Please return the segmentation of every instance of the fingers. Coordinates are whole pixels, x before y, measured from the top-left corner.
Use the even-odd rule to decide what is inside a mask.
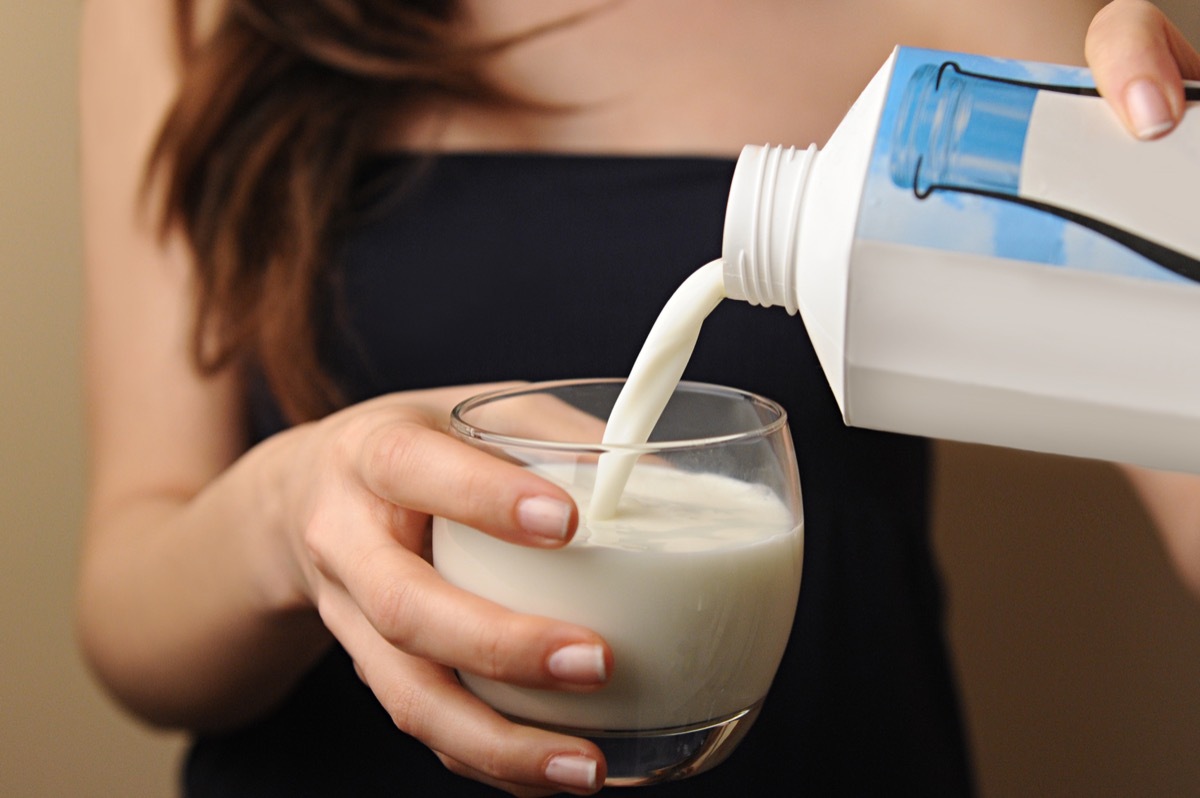
[[[431,419],[382,422],[361,438],[355,457],[365,486],[370,493],[394,505],[427,514],[450,518],[512,542],[543,547],[554,547],[566,544],[578,524],[578,511],[566,490],[518,466],[493,457],[437,431]]]
[[[400,728],[434,749],[453,770],[519,794],[548,794],[555,791],[594,792],[604,780],[603,755],[588,742],[510,723],[462,688],[448,667],[519,686],[580,692],[598,689],[611,673],[612,654],[599,635],[576,625],[513,612],[446,583],[422,554],[427,548],[429,515],[443,516],[517,543],[546,547],[564,546],[577,525],[577,510],[566,491],[519,466],[489,455],[444,433],[448,406],[457,398],[447,392],[425,392],[367,403],[327,423],[319,461],[328,464],[318,488],[303,500],[302,542],[312,598],[328,628],[354,658],[358,671]]]
[[[585,755],[562,753],[554,755],[544,768],[545,777],[555,785],[550,791],[543,788],[528,788],[509,782],[498,781],[490,776],[444,754],[438,753],[439,758],[447,769],[461,776],[484,783],[523,798],[559,794],[564,791],[574,794],[586,795],[595,792],[603,783],[596,761]]]
[[[1184,108],[1183,78],[1200,78],[1200,58],[1177,28],[1149,0],[1115,0],[1097,14],[1089,29],[1086,41],[1086,56],[1100,92],[1110,103],[1126,127],[1140,139],[1154,139],[1168,132],[1180,121]]]
[[[330,526],[313,545],[317,566],[349,595],[381,639],[413,655],[496,680],[529,687],[576,691],[593,690],[605,683],[612,669],[612,654],[600,636],[582,626],[513,612],[446,583],[429,563],[401,547],[383,530],[369,530],[369,519],[349,519],[346,526]]]
[[[323,620],[333,629],[354,661],[357,672],[389,713],[397,727],[435,750],[451,770],[516,794],[543,795],[564,790],[578,794],[592,793],[604,783],[604,758],[598,749],[587,741],[511,723],[469,694],[446,668],[398,650],[381,638],[346,593],[331,594],[322,605]]]
[[[407,406],[363,415],[368,421],[344,430],[339,446],[352,467],[335,485],[325,487],[306,520],[302,540],[316,590],[309,590],[320,610],[330,585],[349,594],[381,640],[408,653],[500,681],[543,689],[591,690],[604,683],[611,670],[611,653],[601,637],[578,625],[513,612],[446,583],[422,555],[428,539],[428,513],[439,514],[518,542],[562,546],[577,517],[574,505],[563,490],[515,465],[501,461],[431,428],[436,423]]]

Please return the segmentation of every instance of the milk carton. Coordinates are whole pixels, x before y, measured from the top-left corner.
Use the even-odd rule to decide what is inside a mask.
[[[898,47],[876,75],[822,150],[748,146],[739,159],[731,189],[722,256],[726,296],[800,312],[846,423],[856,426],[1200,472],[1200,111],[1194,86],[1182,124],[1168,136],[1149,143],[1135,140],[1090,85],[1090,72],[1077,68]]]

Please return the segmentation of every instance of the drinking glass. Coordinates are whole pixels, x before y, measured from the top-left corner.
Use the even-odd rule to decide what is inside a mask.
[[[606,420],[624,381],[612,379],[528,384],[464,400],[452,413],[451,434],[496,456],[520,464],[568,490],[581,511],[576,537],[561,550],[536,549],[512,544],[443,518],[433,519],[434,566],[449,582],[511,609],[581,624],[601,634],[611,647],[615,664],[609,683],[596,692],[582,694],[518,687],[461,671],[460,680],[473,693],[511,719],[593,740],[607,756],[609,785],[634,786],[687,777],[718,764],[736,747],[759,713],[789,638],[801,579],[802,515],[799,480],[785,410],[770,400],[732,388],[684,382],[673,393],[647,444],[631,446],[600,444]],[[588,502],[601,456],[635,459],[613,517],[602,520],[587,518]]]

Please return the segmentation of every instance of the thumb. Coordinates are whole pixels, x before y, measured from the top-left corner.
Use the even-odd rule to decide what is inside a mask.
[[[1200,77],[1200,56],[1183,35],[1155,5],[1145,0],[1113,0],[1094,17],[1085,42],[1086,57],[1101,95],[1107,99],[1127,129],[1141,139],[1157,138],[1172,130],[1182,117],[1185,103],[1184,77]]]

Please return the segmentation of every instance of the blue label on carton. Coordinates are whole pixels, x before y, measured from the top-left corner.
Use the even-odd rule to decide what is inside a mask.
[[[1157,157],[1161,168],[1161,144],[1134,141],[1096,93],[1087,69],[906,48],[897,53],[871,161],[858,228],[859,238],[939,250],[948,250],[1145,279],[1200,282],[1200,249],[1187,211],[1168,204],[1160,212],[1144,207],[1158,192],[1153,182],[1169,176],[1148,174],[1140,185],[1120,184],[1116,203],[1091,200],[1103,192],[1089,188],[1091,179],[1121,180],[1121,170],[1109,167],[1124,160],[1124,155]],[[1076,129],[1056,123],[1064,113],[1055,106],[1081,107],[1088,114]],[[1129,224],[1120,202],[1151,221],[1148,225]],[[1186,149],[1183,156],[1172,155],[1185,172],[1200,168]],[[1092,156],[1092,132],[1102,141]],[[1056,168],[1046,170],[1036,164],[1047,163]],[[1172,229],[1191,228],[1175,236]]]

